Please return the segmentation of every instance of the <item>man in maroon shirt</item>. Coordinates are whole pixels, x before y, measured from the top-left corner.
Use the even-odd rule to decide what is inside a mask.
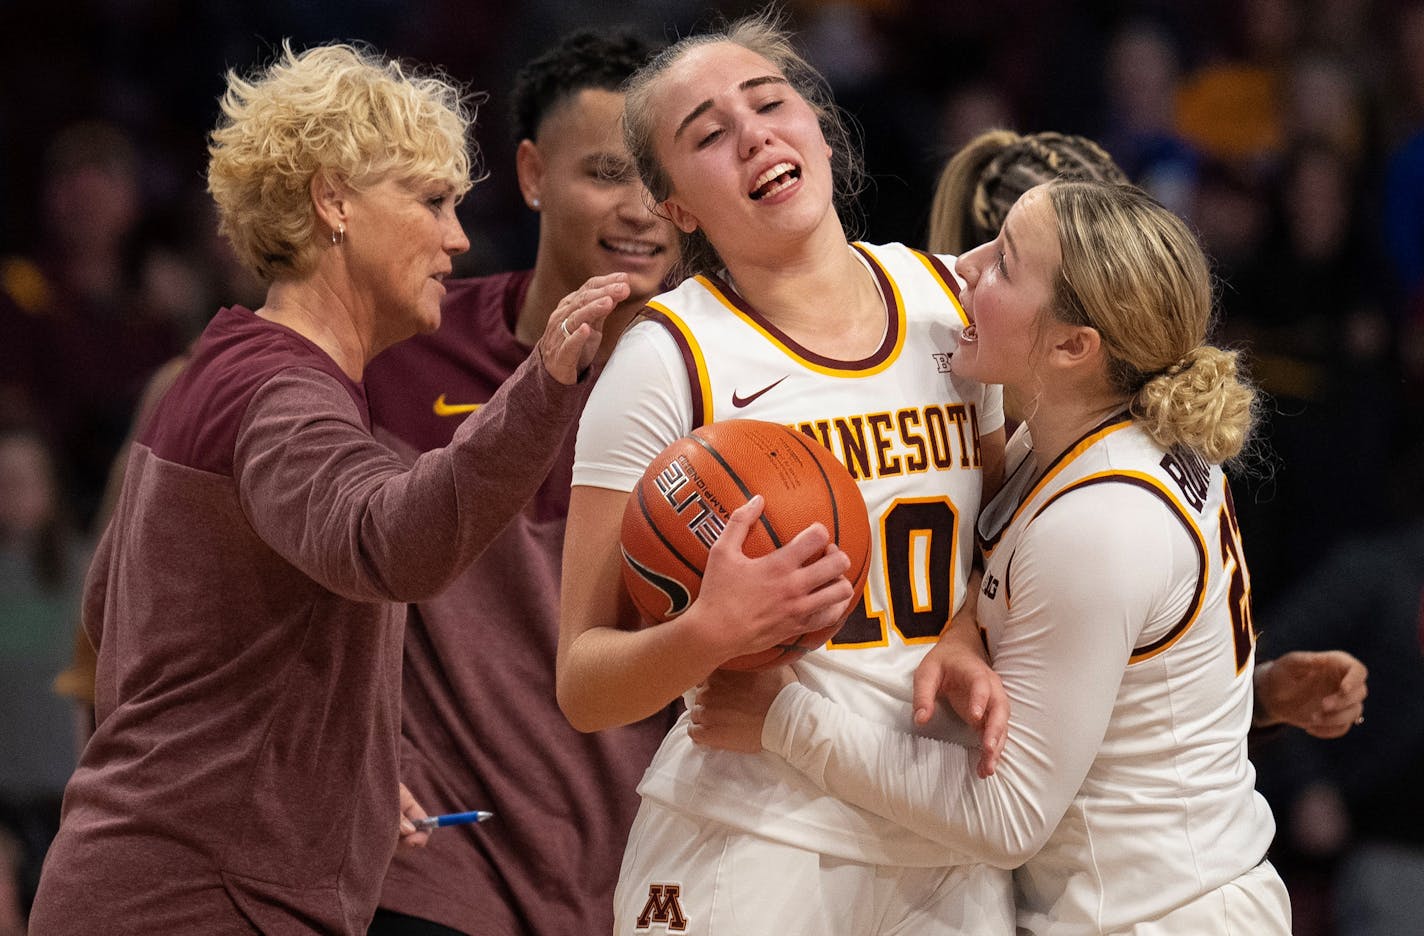
[[[673,719],[670,711],[640,723],[591,735],[572,730],[557,706],[554,692],[561,556],[575,433],[569,432],[561,455],[537,495],[469,569],[439,597],[411,606],[404,651],[402,779],[428,813],[483,809],[496,813],[488,823],[437,830],[425,848],[399,850],[386,878],[372,934],[579,934],[611,931],[611,897],[629,827],[637,807],[636,784]],[[524,201],[542,216],[534,269],[448,283],[440,330],[388,350],[367,369],[366,385],[376,435],[407,457],[447,444],[464,413],[481,406],[526,356],[560,298],[593,274],[626,271],[632,295],[606,319],[604,358],[615,337],[663,282],[676,255],[671,224],[653,214],[621,137],[622,83],[652,50],[631,35],[571,35],[521,70],[512,95],[518,135],[517,170]]]

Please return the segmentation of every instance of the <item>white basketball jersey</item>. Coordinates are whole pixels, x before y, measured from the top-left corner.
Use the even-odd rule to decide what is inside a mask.
[[[650,303],[648,314],[669,332],[680,351],[692,393],[692,427],[718,420],[750,417],[796,427],[824,444],[856,477],[869,512],[873,551],[864,599],[836,638],[795,665],[803,684],[869,718],[906,731],[971,742],[963,726],[944,715],[927,730],[912,725],[911,690],[913,669],[962,603],[973,552],[973,521],[980,507],[982,466],[979,437],[1002,426],[1001,391],[951,376],[948,363],[966,319],[957,299],[958,283],[940,259],[898,245],[856,246],[880,285],[889,314],[885,338],[873,354],[854,363],[827,359],[797,345],[716,277],[696,277]],[[778,758],[711,751],[693,746],[682,724],[671,732],[640,787],[641,794],[757,834],[848,859],[899,865],[940,866],[956,863],[943,846],[822,793]]]
[[[1052,575],[1015,552],[1038,517],[1062,499],[1099,498],[1089,512],[1111,530],[1114,518],[1103,513],[1122,509],[1123,499],[1100,496],[1114,486],[1131,485],[1151,495],[1157,505],[1189,534],[1199,558],[1194,582],[1163,582],[1161,595],[1191,596],[1140,634],[1122,677],[1106,732],[1084,782],[1044,848],[1014,874],[1021,930],[1036,933],[1121,932],[1127,922],[1153,919],[1245,873],[1262,860],[1275,832],[1270,809],[1254,789],[1254,771],[1247,758],[1245,738],[1250,725],[1254,639],[1249,610],[1249,581],[1227,482],[1221,470],[1187,449],[1164,450],[1124,415],[1087,434],[1037,477],[1021,430],[1007,452],[1008,481],[977,521],[987,565],[977,613],[992,655],[1014,626],[1024,626],[1024,608],[1014,617],[1014,586],[1032,576]],[[1113,593],[1102,594],[1102,619],[1107,627],[1120,618]],[[1152,570],[1122,570],[1123,575],[1152,575]],[[1137,509],[1154,511],[1153,500],[1143,499]],[[1072,673],[1051,673],[1047,678],[1072,679]]]

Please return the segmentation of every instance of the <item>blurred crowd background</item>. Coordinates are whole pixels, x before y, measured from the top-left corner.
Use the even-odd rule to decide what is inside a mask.
[[[923,243],[932,184],[946,156],[986,127],[1083,133],[1100,141],[1134,179],[1194,224],[1216,265],[1221,317],[1217,340],[1244,349],[1268,399],[1263,446],[1233,481],[1252,574],[1262,659],[1293,649],[1347,648],[1372,668],[1366,723],[1335,742],[1287,731],[1252,750],[1281,827],[1273,857],[1292,885],[1299,934],[1374,932],[1352,907],[1354,888],[1389,885],[1406,900],[1424,901],[1424,702],[1420,642],[1424,626],[1424,448],[1424,3],[1401,0],[998,0],[801,1],[785,6],[804,48],[861,128],[870,180],[859,225],[867,240]],[[516,67],[572,27],[632,25],[655,38],[682,35],[715,16],[750,11],[752,3],[544,0],[203,0],[0,0],[0,936],[23,931],[23,916],[76,754],[74,722],[86,689],[62,678],[73,654],[78,597],[108,474],[150,374],[189,343],[222,304],[260,305],[262,286],[238,268],[219,237],[204,185],[205,148],[225,70],[263,63],[285,37],[295,46],[351,38],[442,69],[487,96],[476,134],[488,176],[460,207],[473,246],[456,270],[470,275],[530,265],[536,229],[515,188],[505,100]]]

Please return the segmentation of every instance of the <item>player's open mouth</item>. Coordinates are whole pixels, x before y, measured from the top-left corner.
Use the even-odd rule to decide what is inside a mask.
[[[799,180],[801,176],[801,168],[789,162],[782,162],[768,169],[758,177],[752,189],[748,194],[752,200],[759,200],[777,193],[789,187]]]
[[[612,252],[639,257],[651,257],[663,252],[665,248],[658,244],[634,240],[614,239],[608,239],[604,238],[599,241],[601,247]]]
[[[962,330],[959,341],[964,344],[974,344],[977,340],[977,328],[975,324],[971,323]]]

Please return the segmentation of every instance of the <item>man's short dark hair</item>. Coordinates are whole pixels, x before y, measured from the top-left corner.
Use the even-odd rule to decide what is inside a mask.
[[[565,99],[585,89],[616,91],[657,50],[654,45],[632,30],[598,31],[581,30],[565,36],[554,46],[532,59],[520,69],[515,78],[511,94],[511,105],[516,140],[534,139],[545,117]]]

